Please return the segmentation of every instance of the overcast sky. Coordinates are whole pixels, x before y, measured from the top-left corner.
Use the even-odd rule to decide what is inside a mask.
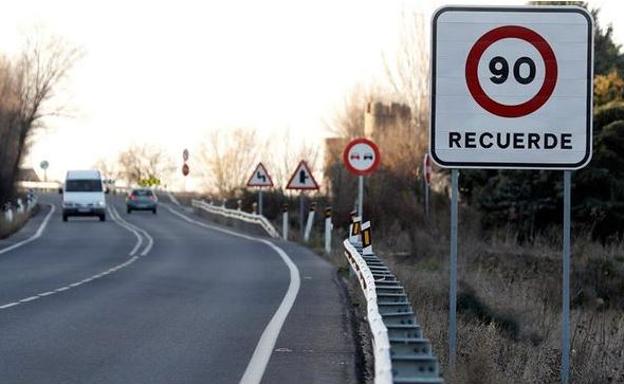
[[[88,167],[101,157],[112,156],[131,143],[154,143],[164,146],[176,160],[185,146],[194,151],[211,128],[253,127],[266,137],[280,137],[287,129],[294,140],[318,143],[326,135],[323,122],[331,120],[353,87],[385,81],[382,52],[391,57],[398,40],[401,12],[414,10],[428,14],[444,1],[342,0],[288,1],[120,1],[20,0],[4,4],[0,16],[0,49],[8,53],[15,52],[21,31],[40,25],[84,47],[87,55],[76,67],[61,97],[70,99],[77,112],[75,118],[50,121],[51,129],[38,137],[28,161],[32,166],[47,158],[50,162],[50,175],[63,175],[66,169]],[[624,13],[624,1],[598,0],[589,4],[603,8],[601,22],[614,24],[616,41],[624,42],[624,22],[614,18]],[[499,2],[494,3],[519,4],[524,2]]]

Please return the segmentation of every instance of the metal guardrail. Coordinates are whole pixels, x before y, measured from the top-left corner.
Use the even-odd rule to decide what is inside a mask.
[[[46,190],[56,190],[63,185],[56,182],[45,182],[25,181],[17,181],[16,186],[23,189]]]
[[[345,255],[353,271],[357,277],[367,302],[367,316],[372,338],[375,372],[375,384],[403,383],[424,384],[439,384],[444,382],[440,375],[438,361],[432,350],[429,340],[423,337],[422,330],[417,321],[404,289],[396,277],[383,262],[371,252],[367,255],[362,249],[361,237],[358,235],[344,241]]]
[[[216,214],[224,217],[231,218],[254,224],[260,225],[267,233],[271,238],[279,238],[280,236],[274,226],[263,216],[257,214],[249,213],[239,210],[229,209],[222,206],[218,206],[199,200],[194,199],[192,202],[192,207],[201,209],[213,214]]]

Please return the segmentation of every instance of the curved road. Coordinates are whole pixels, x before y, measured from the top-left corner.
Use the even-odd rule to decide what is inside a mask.
[[[201,226],[202,219],[175,207],[161,206],[158,215],[139,212],[126,215],[121,199],[109,198],[110,212],[105,223],[90,219],[71,219],[67,224],[61,221],[58,196],[46,195],[40,200],[56,207],[53,213],[47,205],[22,231],[0,243],[0,378],[7,383],[239,383],[246,371],[250,382],[275,383],[355,383],[355,349],[343,295],[331,266],[309,251],[294,244],[278,242],[300,274],[300,289],[275,342],[265,354],[269,364],[248,368],[263,333],[280,306],[291,284],[291,272],[281,256],[271,246]],[[33,235],[48,216],[50,220],[39,238],[9,251],[1,251]]]

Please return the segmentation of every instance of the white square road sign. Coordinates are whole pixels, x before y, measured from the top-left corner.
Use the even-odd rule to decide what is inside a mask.
[[[431,86],[431,115],[430,148],[433,159],[441,166],[451,168],[494,168],[577,169],[586,165],[591,158],[592,144],[593,40],[593,22],[586,10],[578,7],[443,7],[435,12],[432,19]]]

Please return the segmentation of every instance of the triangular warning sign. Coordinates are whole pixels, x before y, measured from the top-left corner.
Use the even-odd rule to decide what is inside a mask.
[[[318,190],[319,186],[314,178],[310,169],[306,162],[302,160],[297,167],[295,171],[291,177],[285,189],[300,190]]]
[[[252,187],[273,187],[273,182],[264,165],[260,162],[252,174],[247,183],[247,186]]]

